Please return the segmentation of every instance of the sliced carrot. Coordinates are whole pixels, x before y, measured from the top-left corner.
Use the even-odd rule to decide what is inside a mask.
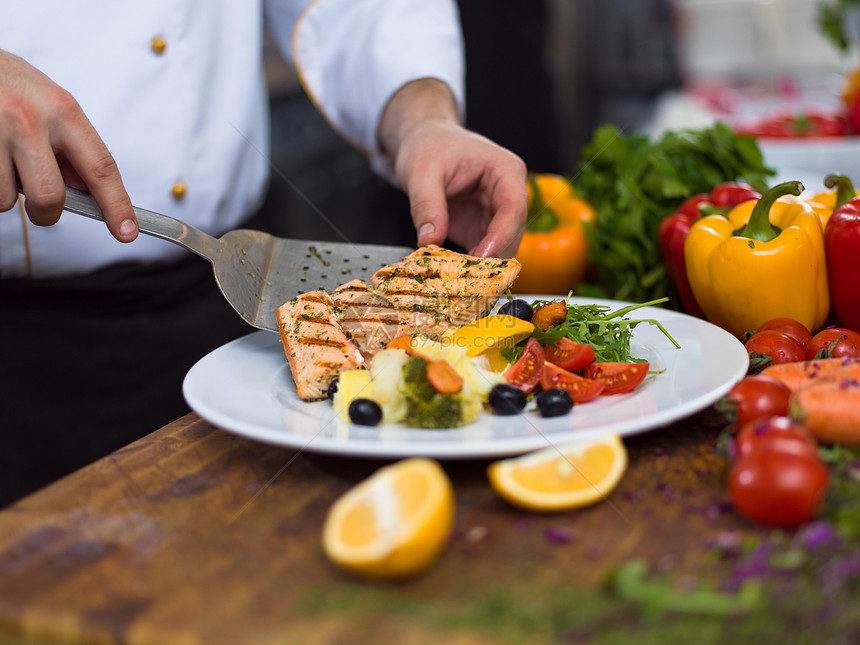
[[[412,337],[408,335],[401,335],[392,339],[384,346],[388,349],[402,349],[408,351],[411,349],[412,341]]]
[[[860,375],[860,358],[828,358],[824,359],[784,363],[770,366],[762,370],[763,374],[777,378],[793,391],[809,386],[823,379],[839,375],[844,370],[849,369]]]
[[[813,384],[793,392],[790,399],[789,414],[792,418],[804,425],[816,438],[825,443],[836,443],[850,445],[860,445],[860,379],[855,375],[848,375],[841,371],[839,376],[823,378]]]
[[[536,308],[532,314],[531,323],[545,331],[551,327],[565,321],[568,312],[566,303],[562,301],[542,305]]]
[[[454,394],[461,391],[464,381],[460,375],[451,365],[444,361],[433,361],[428,364],[427,375],[428,383],[438,392],[444,394]]]

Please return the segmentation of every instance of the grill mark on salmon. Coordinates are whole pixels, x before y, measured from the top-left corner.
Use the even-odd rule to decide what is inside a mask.
[[[416,250],[401,261],[382,268],[371,277],[371,285],[404,311],[422,312],[413,324],[422,328],[429,325],[428,316],[432,321],[437,336],[449,328],[461,326],[488,314],[495,302],[513,283],[520,271],[520,263],[515,259],[481,258],[457,253],[432,244]]]
[[[389,300],[371,288],[363,280],[354,280],[338,287],[330,294],[343,329],[347,334],[361,349],[366,359],[385,347],[387,343],[401,333],[401,315]]]
[[[337,319],[333,301],[325,291],[316,291],[303,294],[279,307],[276,313],[282,342],[299,398],[308,401],[326,399],[328,386],[342,370],[361,368],[365,363],[357,345],[348,338]]]

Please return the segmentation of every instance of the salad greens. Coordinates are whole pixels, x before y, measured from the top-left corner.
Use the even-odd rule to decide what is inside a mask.
[[[710,128],[667,131],[659,140],[653,141],[643,134],[628,134],[611,125],[600,126],[584,150],[584,157],[574,181],[577,192],[595,207],[596,219],[592,225],[587,225],[589,254],[594,269],[587,281],[577,286],[577,295],[640,302],[671,294],[670,307],[680,309],[680,304],[665,270],[657,234],[660,221],[675,211],[683,200],[696,194],[709,192],[714,187],[727,181],[744,181],[762,193],[766,187],[766,178],[776,173],[764,165],[763,157],[754,137],[737,135],[727,124],[718,123]]]
[[[614,311],[608,306],[593,304],[567,304],[567,315],[564,321],[546,330],[536,327],[531,335],[543,345],[552,344],[565,337],[577,342],[591,345],[595,352],[595,362],[642,362],[631,355],[630,342],[633,330],[638,324],[649,324],[658,327],[676,347],[680,346],[658,320],[648,318],[630,319],[623,317],[639,308],[661,304],[666,301],[665,297],[648,302],[630,305]],[[505,349],[501,353],[512,364],[522,353],[526,340],[514,347]],[[538,301],[533,302],[534,308],[554,301]]]

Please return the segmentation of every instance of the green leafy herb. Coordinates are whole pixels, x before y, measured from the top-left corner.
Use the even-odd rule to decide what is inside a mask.
[[[578,286],[576,295],[642,302],[671,293],[669,307],[680,308],[679,302],[664,267],[657,231],[660,221],[675,211],[683,200],[695,194],[708,192],[721,183],[728,181],[743,181],[763,192],[766,187],[766,178],[776,173],[764,165],[762,153],[753,137],[736,135],[728,125],[719,123],[709,128],[668,131],[656,142],[641,134],[626,134],[611,125],[600,126],[584,150],[584,160],[574,181],[577,191],[595,207],[596,221],[587,227],[589,250],[594,269],[589,281]]]
[[[634,328],[640,324],[647,324],[657,326],[675,346],[680,346],[663,326],[656,319],[629,319],[623,317],[639,308],[661,304],[668,298],[662,298],[645,303],[630,305],[614,311],[608,306],[593,304],[584,305],[568,304],[566,318],[563,322],[545,331],[537,327],[531,335],[543,345],[552,344],[566,337],[576,342],[590,344],[595,352],[597,362],[642,362],[631,356],[630,341]],[[525,341],[514,347],[502,350],[502,354],[512,364],[523,351]],[[537,307],[552,301],[534,301],[533,307]]]

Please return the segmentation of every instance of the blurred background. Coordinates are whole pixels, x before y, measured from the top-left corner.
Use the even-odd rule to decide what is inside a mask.
[[[813,106],[828,109],[837,104],[841,80],[855,62],[823,37],[816,23],[817,0],[459,0],[466,49],[467,79],[467,125],[519,154],[533,172],[573,174],[596,126],[610,122],[625,130],[657,134],[665,129],[704,125],[716,119],[759,115],[776,106]],[[272,182],[262,214],[265,225],[279,236],[413,245],[415,240],[405,196],[372,173],[367,161],[334,133],[305,96],[295,76],[272,45],[266,54],[272,113]],[[766,151],[766,158],[790,167],[795,161],[779,149]]]

